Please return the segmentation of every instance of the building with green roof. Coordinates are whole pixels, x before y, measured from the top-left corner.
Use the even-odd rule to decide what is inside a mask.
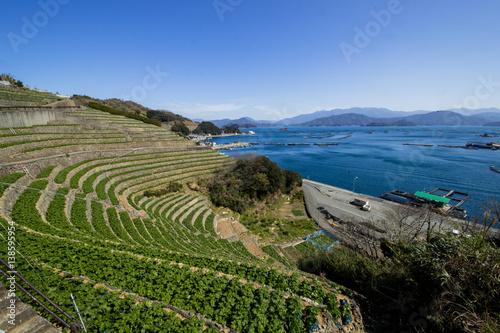
[[[432,201],[438,202],[444,204],[448,204],[450,200],[451,199],[440,196],[424,192],[418,191],[415,194],[415,196],[419,197]]]

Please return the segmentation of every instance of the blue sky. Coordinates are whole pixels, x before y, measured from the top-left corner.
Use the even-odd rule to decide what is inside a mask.
[[[191,118],[216,119],[249,116],[255,119],[276,120],[325,109],[359,107],[384,107],[395,110],[437,110],[464,106],[471,108],[500,107],[500,2],[496,0],[335,0],[177,0],[137,1],[27,0],[2,2],[0,16],[0,72],[10,73],[28,85],[64,94],[84,94],[94,97],[131,99],[154,109],[167,109]]]

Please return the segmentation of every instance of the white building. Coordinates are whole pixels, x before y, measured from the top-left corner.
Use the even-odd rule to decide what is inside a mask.
[[[8,87],[12,86],[10,82],[2,80],[0,82],[0,86],[3,87]]]

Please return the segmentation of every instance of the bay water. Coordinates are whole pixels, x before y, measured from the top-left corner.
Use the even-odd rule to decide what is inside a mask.
[[[437,187],[471,194],[471,198],[462,206],[471,217],[483,215],[483,204],[492,197],[500,201],[500,174],[490,170],[490,166],[500,167],[500,150],[450,148],[437,146],[442,145],[465,146],[468,141],[487,143],[500,140],[497,136],[500,132],[499,127],[370,127],[350,126],[348,127],[288,127],[287,131],[279,128],[261,128],[241,129],[245,131],[254,131],[256,135],[218,137],[211,140],[218,144],[229,143],[237,141],[261,143],[252,147],[221,151],[222,153],[232,156],[239,154],[254,153],[268,157],[282,168],[300,173],[303,178],[377,197],[387,192],[397,189],[407,192],[430,191]],[[320,146],[313,144],[338,143],[338,145]],[[433,145],[431,146],[403,145],[403,143]],[[289,143],[307,143],[310,145],[287,145]],[[263,145],[264,143],[281,143],[286,145]],[[494,137],[482,137],[486,133]]]

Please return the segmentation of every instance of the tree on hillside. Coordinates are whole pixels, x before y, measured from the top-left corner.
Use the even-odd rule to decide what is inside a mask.
[[[1,80],[9,82],[14,86],[20,87],[24,87],[23,81],[17,80],[10,74],[3,73],[1,74],[0,75],[0,80]]]
[[[211,134],[212,135],[220,135],[222,134],[222,130],[213,124],[214,123],[203,121],[205,122],[200,123],[197,128],[193,131],[194,134],[203,135]]]
[[[191,132],[185,124],[181,122],[177,122],[171,127],[171,131],[181,134],[185,136],[189,135]]]
[[[238,156],[238,161],[232,169],[222,171],[216,175],[209,186],[211,200],[215,205],[228,207],[237,212],[242,213],[251,207],[256,201],[267,200],[272,200],[277,194],[289,194],[293,189],[302,185],[302,179],[301,175],[292,171],[283,170],[275,163],[263,156],[249,155]]]
[[[227,126],[223,127],[223,129],[224,133],[229,134],[238,134],[242,132],[237,128],[232,126]]]
[[[173,113],[169,111],[161,110],[148,110],[147,113],[147,117],[151,119],[156,119],[161,121],[162,122],[179,122],[188,121],[190,120],[184,117]]]

